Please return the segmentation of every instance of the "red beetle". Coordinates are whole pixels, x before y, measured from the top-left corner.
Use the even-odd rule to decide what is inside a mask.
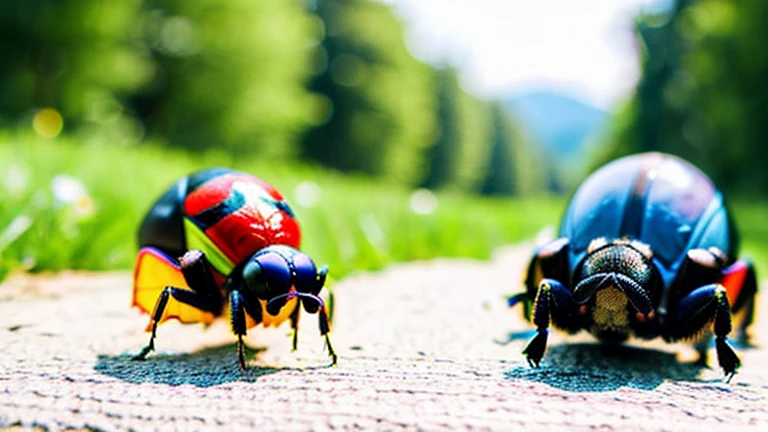
[[[239,367],[245,369],[242,338],[248,329],[259,325],[276,326],[289,319],[294,332],[292,347],[296,348],[300,303],[308,313],[319,313],[320,332],[325,338],[330,357],[336,364],[336,356],[329,339],[329,321],[326,305],[319,295],[327,277],[328,266],[317,269],[311,258],[298,250],[301,238],[298,224],[291,209],[282,196],[273,186],[251,175],[223,168],[213,168],[194,173],[179,180],[155,202],[138,230],[140,248],[134,274],[133,304],[151,316],[146,330],[152,332],[149,342],[134,359],[144,359],[154,348],[157,326],[171,318],[186,323],[203,323],[207,325],[228,312],[234,333],[238,336]]]

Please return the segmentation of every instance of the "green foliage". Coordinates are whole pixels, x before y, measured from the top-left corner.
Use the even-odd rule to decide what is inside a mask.
[[[768,227],[765,223],[768,218],[768,202],[761,200],[738,200],[730,202],[733,216],[740,235],[741,250],[740,255],[750,259],[756,264],[758,275],[761,279],[768,275]]]
[[[370,179],[343,176],[327,170],[298,164],[278,164],[258,158],[235,157],[230,153],[214,151],[193,154],[150,146],[123,147],[94,142],[87,145],[65,138],[52,140],[0,133],[0,194],[4,198],[0,206],[0,276],[13,269],[38,271],[64,269],[130,269],[135,258],[137,229],[143,216],[160,193],[180,177],[192,171],[212,166],[227,166],[253,173],[275,185],[290,202],[302,226],[303,248],[320,263],[329,263],[333,277],[338,278],[355,271],[377,269],[396,261],[456,256],[486,259],[495,247],[533,236],[543,225],[555,223],[560,216],[562,203],[558,200],[480,199],[447,193],[417,196],[406,188],[384,184]]]
[[[768,174],[764,167],[764,159],[768,154],[765,143],[768,138],[768,125],[765,121],[765,103],[768,93],[765,77],[768,72],[768,55],[763,46],[768,37],[768,31],[765,27],[765,19],[768,15],[768,3],[752,0],[739,2],[738,6],[732,2],[720,0],[708,0],[698,2],[686,11],[686,27],[691,39],[699,42],[687,57],[684,66],[694,84],[690,90],[696,96],[691,103],[696,122],[687,126],[692,146],[697,150],[707,171],[728,190],[763,195],[768,188]]]
[[[130,105],[144,121],[150,137],[196,149],[209,148],[215,146],[237,151],[259,153],[266,157],[293,155],[296,135],[311,121],[312,99],[302,85],[310,72],[311,65],[306,50],[312,39],[313,21],[305,11],[301,0],[246,0],[216,1],[147,0],[140,28],[155,68],[152,81],[130,99]]]
[[[459,94],[460,129],[462,141],[458,158],[459,164],[455,170],[455,183],[458,190],[476,194],[485,178],[489,162],[489,155],[492,147],[491,118],[488,102],[477,98],[462,90]],[[531,142],[527,140],[525,145],[530,146]]]
[[[0,124],[16,122],[40,107],[55,107],[71,122],[92,127],[130,128],[136,124],[123,116],[119,98],[136,91],[151,79],[152,67],[134,27],[141,14],[141,0],[129,0],[114,2],[106,0],[30,0],[21,2],[7,1],[0,3],[0,105]]]
[[[768,3],[758,0],[747,0],[736,3],[726,0],[677,0],[668,12],[640,17],[637,30],[645,48],[643,60],[643,73],[634,98],[622,111],[612,136],[610,149],[599,159],[598,163],[629,153],[654,150],[676,154],[691,161],[711,176],[716,183],[729,194],[765,195],[768,185],[768,174],[763,165],[768,153],[765,143],[768,138],[768,124],[764,120],[764,108],[768,93],[765,77],[768,72],[768,53],[764,48],[764,41],[768,40],[768,31],[764,24],[768,11]]]
[[[437,107],[437,130],[434,141],[429,148],[427,158],[427,176],[421,186],[432,189],[441,188],[473,193],[480,189],[480,183],[484,180],[494,137],[491,125],[493,121],[488,103],[464,91],[461,87],[457,70],[451,66],[435,70],[435,96]],[[520,146],[529,147],[530,143],[526,140]],[[510,170],[518,170],[517,166],[510,166]],[[510,175],[517,175],[510,171]]]
[[[432,140],[434,129],[433,102],[429,92],[430,79],[429,68],[413,59],[407,51],[403,39],[403,26],[388,6],[369,0],[317,0],[315,12],[323,22],[324,34],[316,54],[322,64],[310,85],[310,90],[319,93],[325,100],[324,110],[318,116],[317,126],[309,130],[301,144],[303,155],[324,165],[348,172],[359,172],[374,175],[384,175],[407,184],[415,184],[421,180],[425,148]]]
[[[487,174],[481,188],[481,193],[488,195],[514,195],[517,191],[516,167],[518,166],[512,133],[505,110],[501,104],[497,102],[491,105],[492,124],[492,144]]]
[[[214,145],[237,151],[261,152],[266,157],[295,154],[294,142],[298,133],[310,123],[313,99],[303,86],[311,71],[305,48],[312,42],[312,21],[301,0],[225,1],[130,0],[117,2],[98,0],[67,0],[55,1],[32,0],[23,2],[1,2],[0,12],[0,116],[7,123],[26,119],[26,115],[42,107],[53,107],[61,113],[68,129],[100,137],[106,135],[114,142],[137,142],[145,133],[152,138],[195,149],[209,148]]]
[[[429,148],[427,157],[428,173],[422,184],[424,188],[435,189],[446,186],[455,180],[457,176],[456,170],[461,164],[461,156],[462,138],[461,90],[457,71],[453,67],[435,70],[435,93],[437,101],[437,123],[436,140]]]
[[[540,161],[528,146],[519,126],[514,121],[500,101],[495,101],[490,104],[492,146],[486,174],[479,192],[485,195],[524,195],[542,191],[546,185],[544,181],[547,171],[540,169]]]
[[[109,2],[101,0],[32,0],[0,3],[0,128],[32,125],[40,136],[66,135],[88,144],[134,145],[146,141],[198,151],[217,149],[272,161],[306,159],[349,173],[360,173],[398,184],[475,193],[484,181],[493,139],[491,111],[485,102],[461,90],[457,71],[451,68],[436,70],[414,59],[405,47],[403,26],[389,6],[373,0],[234,0],[230,1],[132,0]],[[542,180],[525,174],[528,145],[517,133],[508,132],[519,164],[506,161],[505,176],[521,181],[517,193]]]

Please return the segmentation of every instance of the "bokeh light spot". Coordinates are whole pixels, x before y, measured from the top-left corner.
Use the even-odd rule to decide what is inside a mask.
[[[199,49],[198,32],[195,23],[190,19],[183,17],[173,17],[166,20],[163,25],[160,36],[162,46],[167,53],[179,56],[189,56],[197,53]]]
[[[50,108],[45,108],[40,110],[34,115],[32,123],[33,128],[38,135],[47,138],[55,138],[60,134],[63,128],[63,118],[57,110]]]
[[[411,194],[409,202],[412,211],[417,214],[424,214],[424,215],[433,213],[437,209],[438,203],[438,199],[434,193],[427,189],[417,189]]]
[[[319,201],[321,197],[321,189],[314,181],[303,181],[297,185],[294,192],[296,202],[301,206],[307,208],[315,206]]]

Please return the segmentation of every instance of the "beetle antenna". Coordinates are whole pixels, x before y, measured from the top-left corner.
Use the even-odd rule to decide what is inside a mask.
[[[601,288],[609,284],[612,284],[622,291],[636,310],[644,315],[650,314],[653,309],[652,301],[640,284],[639,284],[631,278],[623,274],[615,272],[609,273],[598,273],[586,278],[577,285],[573,292],[573,299],[578,304],[584,304]]]
[[[324,303],[321,298],[312,294],[294,291],[288,293],[277,296],[268,301],[266,306],[267,312],[273,315],[277,315],[279,311],[286,303],[290,299],[299,297],[308,313],[314,313],[324,307]]]
[[[573,299],[578,304],[583,304],[593,297],[598,290],[610,282],[611,274],[609,273],[597,273],[586,278],[577,284],[573,291]]]

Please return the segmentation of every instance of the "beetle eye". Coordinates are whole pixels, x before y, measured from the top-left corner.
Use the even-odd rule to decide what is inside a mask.
[[[243,270],[243,279],[248,290],[258,297],[264,299],[268,298],[268,290],[267,281],[263,269],[259,263],[251,259],[246,265]]]
[[[244,270],[244,276],[248,281],[249,275],[249,268],[253,268],[253,273],[254,280],[252,290],[256,294],[262,299],[267,300],[275,297],[279,295],[288,293],[292,285],[291,269],[285,259],[280,254],[272,252],[265,253],[257,253],[247,265]]]
[[[297,291],[316,294],[314,291],[317,284],[317,270],[314,263],[308,255],[302,253],[298,253],[293,258],[293,262],[295,270],[295,283]]]

